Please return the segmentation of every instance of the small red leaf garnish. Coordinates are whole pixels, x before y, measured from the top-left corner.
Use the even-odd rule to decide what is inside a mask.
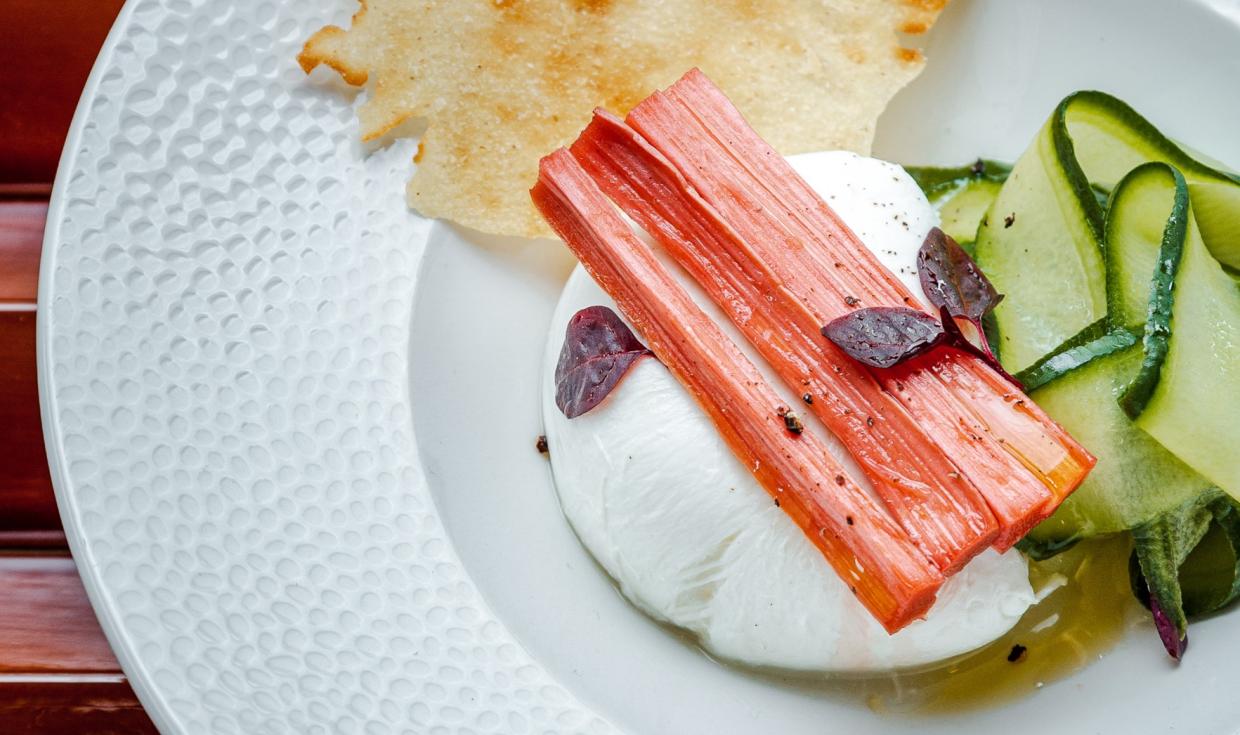
[[[992,365],[1010,379],[1010,375],[1003,371],[988,342],[982,323],[983,317],[997,306],[1003,299],[975,262],[959,244],[939,228],[931,228],[919,250],[917,260],[920,283],[926,296],[934,305],[953,317],[967,320],[976,328],[981,354]]]
[[[922,311],[904,307],[867,307],[837,318],[822,328],[821,333],[856,361],[873,367],[888,368],[931,349],[944,339],[944,327],[932,316]]]
[[[982,346],[976,345],[963,334],[959,325],[948,311],[947,306],[940,306],[940,317],[945,334],[944,343],[976,356],[985,362],[994,370],[1020,390],[1024,390],[1022,383],[1002,367],[997,358],[990,352],[983,333],[979,326],[978,332],[981,336]]]
[[[604,306],[591,306],[578,311],[569,321],[564,342],[555,371],[556,405],[570,420],[593,409],[615,388],[633,364],[641,357],[652,354],[638,339],[614,311]]]
[[[977,346],[966,337],[946,306],[940,306],[940,320],[922,311],[905,307],[867,307],[837,318],[821,329],[822,334],[853,359],[868,366],[879,368],[889,368],[941,345],[954,347],[980,358],[1019,389],[1023,389],[1019,381],[1007,372],[990,353]]]
[[[982,317],[1000,303],[1003,298],[968,254],[958,243],[939,228],[931,228],[918,253],[918,269],[921,285],[928,299],[937,307],[946,307],[953,317],[965,319],[980,326]]]

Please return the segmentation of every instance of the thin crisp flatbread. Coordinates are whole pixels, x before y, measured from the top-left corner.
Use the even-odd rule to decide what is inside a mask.
[[[362,138],[373,140],[413,117],[426,123],[408,193],[410,205],[424,216],[444,218],[487,233],[541,237],[549,232],[528,199],[540,157],[574,139],[599,105],[621,115],[655,89],[668,86],[691,67],[699,67],[722,87],[761,135],[784,155],[828,148],[868,153],[879,115],[895,93],[918,74],[925,62],[919,50],[906,47],[901,39],[928,31],[947,0],[363,0],[349,30],[329,25],[310,37],[298,59],[307,73],[322,63],[336,70],[349,84],[368,87],[369,97],[359,110]]]

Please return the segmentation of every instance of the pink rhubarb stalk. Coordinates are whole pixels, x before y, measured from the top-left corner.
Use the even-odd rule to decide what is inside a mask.
[[[816,546],[857,597],[890,633],[921,617],[929,608],[945,577],[877,503],[830,455],[825,445],[810,432],[796,433],[786,426],[780,398],[741,351],[701,309],[620,216],[599,187],[567,150],[559,150],[542,160],[538,182],[530,192],[536,206],[604,290],[608,292],[651,349],[708,414],[735,455]]]
[[[858,462],[889,512],[938,567],[950,575],[996,539],[999,528],[983,497],[907,412],[898,399],[885,391],[869,372],[820,335],[821,320],[788,285],[787,259],[757,257],[748,243],[693,192],[679,172],[623,122],[600,111],[570,149],[606,193],[659,243],[704,289],[791,390],[811,397],[803,407],[821,420]]]
[[[826,322],[865,306],[921,306],[919,302],[777,153],[756,134],[722,92],[696,69],[666,91],[652,95],[632,111],[626,121],[683,176],[696,195],[742,236],[759,262],[783,262],[783,285]],[[1081,482],[1096,460],[1041,410],[976,357],[952,350],[940,350],[899,370],[871,370],[884,387],[899,399],[985,497],[1001,526],[997,547],[1006,548],[1057,507]]]

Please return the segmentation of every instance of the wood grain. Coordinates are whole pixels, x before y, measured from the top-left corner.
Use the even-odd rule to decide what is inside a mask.
[[[41,246],[48,206],[46,198],[26,199],[16,194],[7,199],[0,191],[0,303],[35,303],[37,297],[38,277]]]
[[[6,304],[0,311],[0,399],[0,446],[5,447],[0,472],[0,534],[12,531],[57,531],[61,526],[51,485],[42,434],[36,370],[35,335],[36,316],[33,304],[23,305]]]
[[[0,445],[5,449],[0,455],[0,735],[75,733],[89,735],[155,733],[117,664],[90,607],[72,560],[68,558],[51,488],[41,435],[35,357],[35,325],[39,259],[48,197],[65,136],[87,75],[123,0],[0,0],[0,48],[5,51],[4,73],[0,75]]]
[[[119,673],[119,668],[94,615],[72,559],[62,554],[50,555],[0,555],[0,639],[3,643],[3,654],[0,658],[0,674],[77,673]]]
[[[0,200],[0,397],[0,445],[6,448],[4,461],[0,468],[0,545],[28,545],[32,537],[28,532],[55,533],[59,531],[60,525],[44,451],[39,406],[35,352],[36,300],[41,243],[47,211],[47,202],[43,200]]]
[[[89,604],[73,561],[63,554],[0,555],[0,658],[0,732],[8,733],[149,733],[156,732],[120,671]]]
[[[0,183],[48,183],[53,179],[66,132],[93,62],[124,0],[3,0],[0,5],[0,49],[4,50],[5,64],[0,79]]]
[[[106,676],[100,675],[26,676],[0,675],[0,729],[7,735],[143,735],[157,732],[124,678],[119,675]]]

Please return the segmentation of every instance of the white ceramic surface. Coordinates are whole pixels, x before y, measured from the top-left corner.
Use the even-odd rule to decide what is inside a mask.
[[[71,131],[49,214],[40,291],[40,376],[49,454],[66,531],[96,610],[142,700],[164,732],[273,733],[841,733],[889,732],[1228,733],[1240,729],[1240,702],[1232,694],[1240,627],[1232,615],[1197,624],[1188,661],[1177,671],[1146,638],[1133,638],[1080,674],[1004,709],[921,720],[877,716],[842,694],[753,676],[715,664],[626,605],[575,540],[557,509],[545,462],[531,447],[539,428],[536,386],[547,320],[572,261],[554,243],[505,241],[422,220],[404,208],[402,186],[413,147],[407,140],[368,152],[355,142],[354,97],[323,72],[305,79],[292,60],[304,37],[324,21],[345,22],[351,1],[134,0],[127,6],[100,56]],[[1013,157],[1063,93],[1089,85],[1119,93],[1177,136],[1230,162],[1239,161],[1240,6],[1232,0],[1190,2],[955,0],[930,43],[928,72],[894,103],[880,126],[877,154],[905,162],[955,162],[974,156]]]

